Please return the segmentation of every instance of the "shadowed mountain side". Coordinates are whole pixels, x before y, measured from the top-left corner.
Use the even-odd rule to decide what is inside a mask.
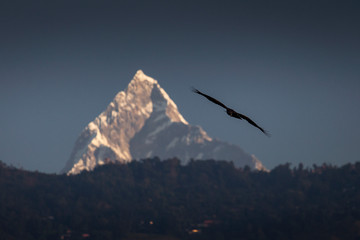
[[[141,131],[134,136],[130,143],[130,147],[131,155],[136,159],[141,159],[145,157],[150,157],[157,156],[163,159],[171,158],[175,156],[182,160],[182,164],[186,164],[191,159],[213,159],[233,161],[235,166],[242,167],[248,165],[255,169],[258,160],[245,152],[238,146],[207,137],[206,134],[201,127],[197,126],[186,125],[181,123],[171,123],[162,131],[156,135],[152,135],[154,128],[154,123],[151,121],[152,115],[148,121],[144,126]]]
[[[166,117],[166,102],[158,88],[153,88],[151,96],[151,100],[153,104],[154,109],[142,128],[134,137],[130,142],[130,151],[133,158],[136,159],[147,158],[156,156],[162,159],[177,157],[185,164],[191,159],[213,159],[233,161],[237,167],[241,167],[248,165],[255,169],[257,160],[246,153],[239,147],[217,140],[212,140],[200,126],[193,126],[179,122],[174,122],[170,119]]]

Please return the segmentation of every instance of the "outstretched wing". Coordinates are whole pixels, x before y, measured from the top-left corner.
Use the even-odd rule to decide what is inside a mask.
[[[216,104],[217,104],[226,109],[228,109],[225,105],[216,99],[203,93],[198,90],[194,88],[193,87],[193,92],[194,92],[201,95],[205,97],[209,100]]]
[[[259,129],[266,135],[269,137],[270,137],[270,134],[262,128],[259,126],[252,120],[248,117],[242,114],[235,112],[236,113],[232,115],[233,117],[241,119],[244,119],[249,123]]]
[[[270,134],[262,128],[259,126],[252,120],[248,117],[233,110],[229,108],[222,103],[216,99],[203,93],[198,90],[194,88],[193,87],[193,92],[194,92],[203,96],[214,103],[219,105],[227,110],[227,114],[233,117],[240,119],[244,119],[249,123],[262,131],[265,135],[270,136]]]

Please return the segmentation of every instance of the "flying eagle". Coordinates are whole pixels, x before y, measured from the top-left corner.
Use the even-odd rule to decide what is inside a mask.
[[[193,87],[193,92],[194,92],[201,95],[205,97],[209,100],[216,104],[217,104],[226,109],[226,112],[229,116],[240,119],[240,120],[244,119],[249,123],[262,131],[265,135],[270,136],[270,134],[262,128],[259,126],[252,120],[248,117],[233,110],[234,109],[229,108],[225,105],[216,99],[203,93],[198,90],[194,88]]]

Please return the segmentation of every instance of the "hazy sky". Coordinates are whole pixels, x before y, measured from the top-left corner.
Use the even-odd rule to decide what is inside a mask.
[[[178,106],[180,111],[189,123],[202,126],[209,136],[239,145],[247,152],[256,156],[270,169],[279,164],[289,162],[295,165],[302,162],[306,165],[328,163],[340,165],[350,162],[360,161],[360,4],[359,0],[263,1],[250,0],[226,1],[120,1],[67,1],[14,1],[0,2],[0,160],[27,169],[48,172],[57,172],[63,168],[69,157],[76,139],[87,124],[102,112],[119,91],[124,90],[138,69],[157,80]],[[229,106],[247,115],[272,134],[270,139],[245,122],[229,118],[222,109],[190,91],[193,86],[219,99]]]

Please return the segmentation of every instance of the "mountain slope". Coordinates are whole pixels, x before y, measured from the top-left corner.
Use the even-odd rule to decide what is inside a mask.
[[[185,120],[178,110],[176,105],[156,81],[139,70],[124,91],[119,92],[105,110],[94,121],[89,123],[78,138],[70,157],[63,171],[73,175],[85,170],[91,170],[97,165],[113,161],[128,162],[132,160],[156,156],[161,158],[178,157],[185,163],[192,158],[199,159],[233,160],[236,166],[248,165],[253,168],[264,169],[260,161],[246,153],[238,146],[210,138],[200,126],[192,126]]]

